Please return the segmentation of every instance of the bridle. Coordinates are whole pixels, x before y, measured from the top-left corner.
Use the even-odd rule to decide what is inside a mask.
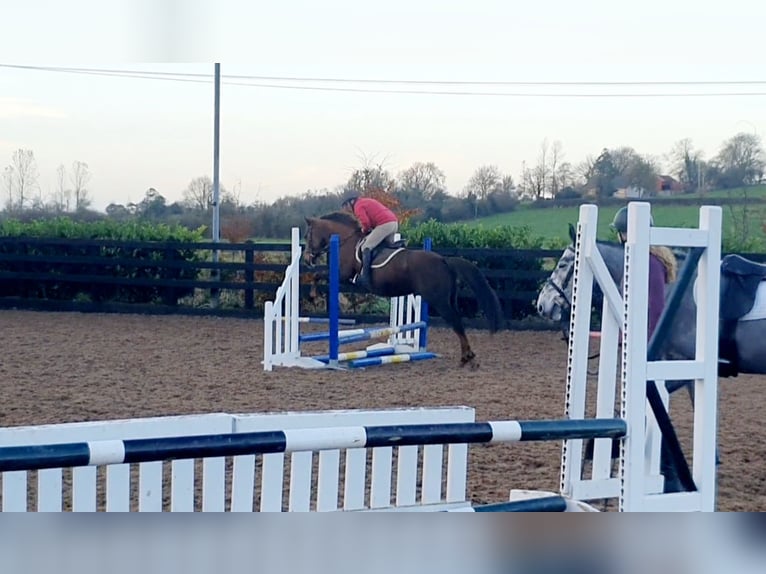
[[[563,281],[561,286],[557,285],[550,277],[547,279],[546,284],[551,286],[565,302],[562,308],[560,323],[562,331],[562,340],[569,341],[569,326],[571,315],[571,310],[572,306],[570,298],[566,294],[565,290],[572,279],[575,265],[573,261]],[[588,357],[588,361],[599,357],[600,353],[596,352]]]
[[[553,288],[557,293],[564,301],[566,305],[567,309],[571,309],[571,301],[564,290],[572,279],[574,270],[574,261],[568,271],[563,281],[561,286],[557,285],[550,277],[547,279],[546,284]]]
[[[315,265],[317,260],[323,255],[328,254],[330,245],[328,240],[324,247],[318,251],[311,250],[310,245],[311,234],[313,233],[313,229],[310,225],[306,234],[306,252],[309,257],[309,265],[311,266]],[[339,248],[343,246],[348,240],[353,238],[356,232],[352,231],[345,237],[339,237]]]

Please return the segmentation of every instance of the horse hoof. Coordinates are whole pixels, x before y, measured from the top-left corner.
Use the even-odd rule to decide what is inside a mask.
[[[476,370],[479,366],[479,364],[474,353],[473,352],[461,358],[461,367],[468,365],[470,366],[471,370]]]

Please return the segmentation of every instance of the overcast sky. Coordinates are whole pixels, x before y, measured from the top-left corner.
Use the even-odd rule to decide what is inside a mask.
[[[566,160],[575,164],[606,147],[630,145],[640,153],[662,157],[678,139],[688,137],[710,157],[724,140],[741,131],[766,134],[766,76],[762,62],[766,3],[741,0],[707,4],[690,0],[650,0],[629,3],[610,0],[510,0],[262,1],[132,0],[2,1],[1,64],[207,75],[166,80],[0,67],[0,168],[9,164],[15,148],[34,150],[44,195],[53,190],[56,166],[78,160],[89,164],[94,207],[140,200],[150,186],[175,202],[193,177],[213,174],[213,62],[221,62],[221,182],[229,188],[241,186],[240,199],[246,203],[340,185],[367,158],[397,173],[418,161],[436,163],[445,173],[449,191],[457,194],[477,167],[491,163],[518,180],[523,164],[534,165],[543,139],[562,141]],[[318,78],[348,80],[389,80],[403,83],[311,82]],[[646,82],[752,82],[748,84],[650,84]],[[637,82],[633,85],[586,85],[582,82]],[[284,78],[257,80],[230,77],[237,76]],[[510,82],[540,82],[536,85],[514,85]]]

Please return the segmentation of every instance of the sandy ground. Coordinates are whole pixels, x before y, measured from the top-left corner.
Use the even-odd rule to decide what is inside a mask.
[[[261,321],[212,318],[0,311],[2,346],[0,354],[0,379],[3,385],[0,425],[6,426],[212,412],[251,412],[325,409],[468,405],[476,408],[478,420],[561,418],[565,388],[566,346],[557,332],[502,332],[493,336],[481,331],[468,332],[482,365],[476,372],[458,368],[458,346],[452,333],[444,329],[430,329],[430,348],[443,356],[437,360],[344,372],[281,369],[269,374],[262,371],[262,325]],[[720,454],[718,508],[725,511],[766,511],[766,431],[762,422],[766,380],[753,376],[722,380],[720,390],[719,438]],[[556,442],[473,447],[470,452],[469,497],[476,503],[506,501],[510,488],[558,489],[560,445]],[[672,413],[682,439],[691,416],[687,395],[678,392],[672,399]]]

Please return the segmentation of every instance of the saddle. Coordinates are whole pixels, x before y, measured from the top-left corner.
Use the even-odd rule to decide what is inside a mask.
[[[406,239],[400,239],[396,241],[391,241],[385,240],[371,251],[372,268],[377,268],[381,267],[388,263],[393,256],[395,254],[400,250],[406,248]],[[361,248],[362,240],[357,244],[355,254],[357,261],[361,262],[362,258]],[[382,260],[378,261],[379,257]]]
[[[766,265],[749,260],[739,255],[733,254],[724,257],[721,262],[719,348],[719,375],[725,377],[738,375],[738,356],[735,338],[737,322],[753,308],[758,288],[762,281],[766,280]]]

